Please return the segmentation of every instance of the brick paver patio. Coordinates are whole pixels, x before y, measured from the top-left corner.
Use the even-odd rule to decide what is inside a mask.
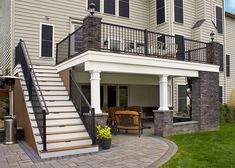
[[[113,137],[111,149],[107,150],[102,150],[97,153],[75,156],[64,157],[42,160],[35,160],[35,158],[32,159],[32,155],[25,149],[23,150],[21,147],[23,143],[12,145],[7,146],[7,145],[0,144],[0,168],[52,168],[71,168],[75,167],[84,168],[110,168],[108,167],[117,168],[130,168],[153,167],[157,167],[170,159],[174,155],[177,150],[177,148],[175,144],[165,139],[148,135],[144,135],[139,138],[135,133],[135,135],[129,134],[122,134]]]

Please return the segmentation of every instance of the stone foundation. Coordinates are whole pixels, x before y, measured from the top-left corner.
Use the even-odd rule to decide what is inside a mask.
[[[183,134],[190,133],[199,132],[199,122],[197,121],[190,121],[186,122],[182,122],[176,123],[173,124],[173,128],[172,135],[179,134]]]
[[[201,131],[212,130],[217,130],[219,127],[219,73],[213,72],[199,72],[199,78],[192,78],[191,82],[192,86],[192,120],[194,121],[198,121],[199,123],[199,128]]]
[[[173,112],[172,110],[166,111],[161,111],[155,110],[153,111],[154,113],[154,135],[159,136],[166,136],[171,135],[173,128]]]

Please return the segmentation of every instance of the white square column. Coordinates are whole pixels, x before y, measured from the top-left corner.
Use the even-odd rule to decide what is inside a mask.
[[[160,95],[159,100],[160,98],[160,106],[158,110],[161,111],[169,111],[168,102],[168,75],[160,75],[159,85]]]
[[[90,72],[90,77],[91,93],[91,107],[94,108],[95,108],[95,114],[100,114],[103,112],[100,109],[100,79],[101,81],[100,76],[100,72],[102,72],[97,70],[93,70],[91,71]]]

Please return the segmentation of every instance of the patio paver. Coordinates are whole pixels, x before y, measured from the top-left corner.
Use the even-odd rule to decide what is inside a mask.
[[[75,156],[62,157],[58,158],[39,160],[31,159],[26,153],[30,154],[26,150],[21,148],[22,145],[16,144],[7,146],[7,145],[0,144],[0,168],[11,168],[15,167],[24,168],[81,168],[118,168],[125,168],[158,167],[170,159],[177,151],[177,147],[174,143],[167,140],[159,137],[149,136],[142,136],[139,138],[138,136],[129,134],[122,134],[113,137],[111,149],[107,150],[102,150],[97,153]]]

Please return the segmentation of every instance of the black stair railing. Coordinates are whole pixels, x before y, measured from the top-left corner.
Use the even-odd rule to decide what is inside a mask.
[[[45,102],[40,86],[35,73],[34,70],[33,65],[30,59],[26,45],[24,41],[22,40],[21,39],[15,49],[15,66],[19,64],[21,66],[25,80],[26,86],[27,86],[29,99],[31,102],[36,121],[38,125],[39,132],[42,139],[43,149],[43,151],[47,151],[46,126],[46,116],[48,113],[48,109]]]
[[[95,117],[94,108],[92,108],[89,102],[76,81],[75,77],[74,77],[73,73],[70,73],[70,98],[74,104],[76,109],[78,112],[81,118],[81,119],[85,126],[92,140],[92,144],[95,145],[96,145],[96,132]]]

